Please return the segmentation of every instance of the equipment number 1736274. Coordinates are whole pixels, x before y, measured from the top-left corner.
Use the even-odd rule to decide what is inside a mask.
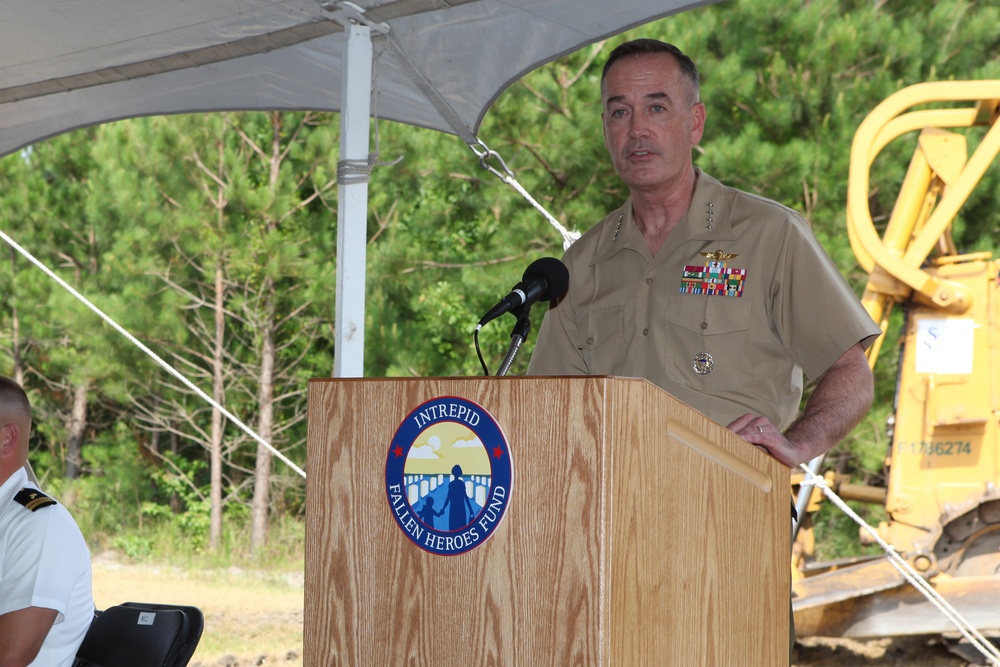
[[[898,443],[897,450],[900,454],[906,454],[930,456],[953,456],[967,454],[971,454],[971,441],[915,441]]]

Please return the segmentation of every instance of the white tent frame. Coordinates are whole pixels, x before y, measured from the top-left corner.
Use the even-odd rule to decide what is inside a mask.
[[[338,177],[338,216],[336,281],[334,378],[363,377],[364,355],[368,180],[349,183]],[[369,144],[369,119],[371,112],[372,56],[371,27],[352,24],[347,27],[348,38],[345,44],[343,60],[347,67],[342,86],[341,137],[341,165],[368,160]]]

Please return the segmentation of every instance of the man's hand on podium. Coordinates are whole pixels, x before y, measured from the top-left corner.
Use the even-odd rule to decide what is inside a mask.
[[[765,417],[750,413],[746,413],[729,424],[727,428],[791,469],[800,463],[801,453],[798,448]]]

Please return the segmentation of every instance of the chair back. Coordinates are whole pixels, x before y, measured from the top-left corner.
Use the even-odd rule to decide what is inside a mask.
[[[78,652],[73,667],[186,667],[199,643],[204,625],[203,613],[196,607],[164,604],[127,602],[96,613],[93,621]]]

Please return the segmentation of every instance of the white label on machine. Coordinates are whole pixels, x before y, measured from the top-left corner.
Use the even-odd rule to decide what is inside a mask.
[[[141,612],[139,615],[137,625],[153,625],[155,619],[156,613],[150,612]]]
[[[916,372],[921,373],[946,374],[971,374],[973,369],[973,345],[975,321],[971,319],[945,319],[939,320],[926,319],[918,321],[916,363]]]

